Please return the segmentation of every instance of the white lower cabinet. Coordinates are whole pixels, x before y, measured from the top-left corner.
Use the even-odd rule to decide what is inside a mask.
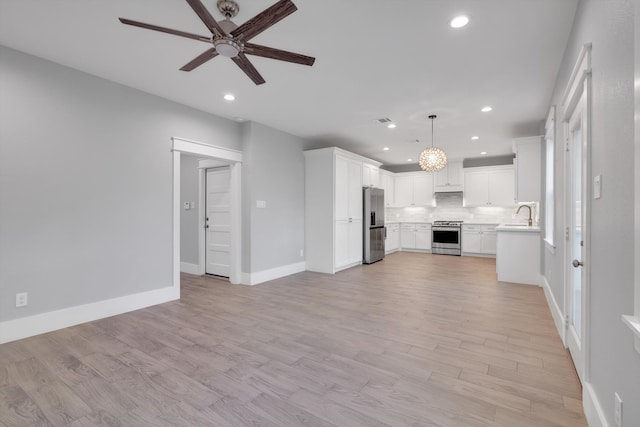
[[[541,279],[539,270],[540,262],[540,234],[539,229],[535,231],[530,230],[526,231],[499,231],[496,265],[497,275],[498,280],[506,282],[536,285],[541,285]]]
[[[363,239],[363,226],[361,220],[339,220],[335,222],[335,258],[334,263],[336,271],[362,261],[363,249],[362,245]]]
[[[463,255],[475,255],[479,254],[484,255],[496,255],[496,228],[497,224],[485,225],[472,225],[462,224],[462,249]]]
[[[398,250],[400,246],[400,228],[399,224],[389,224],[387,227],[387,234],[385,242],[385,252],[388,253],[394,252]]]
[[[425,224],[405,223],[400,225],[400,245],[402,249],[431,250],[431,224]]]

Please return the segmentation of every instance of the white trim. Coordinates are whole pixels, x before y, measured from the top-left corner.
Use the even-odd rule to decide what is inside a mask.
[[[230,275],[229,279],[231,284],[237,284],[241,283],[242,245],[242,184],[242,163],[235,163],[230,166],[231,173],[230,178],[230,203],[231,213],[230,228],[231,232],[230,265]]]
[[[543,239],[544,241],[545,247],[551,254],[555,254],[556,246],[552,243],[545,239]]]
[[[204,275],[206,272],[206,232],[205,228],[206,208],[206,169],[199,168],[198,173],[198,201],[199,205],[198,214],[198,253],[199,275]]]
[[[214,159],[206,158],[208,159],[200,159],[198,162],[198,169],[207,169],[218,168],[227,167],[229,166],[229,162],[222,161]]]
[[[95,302],[7,321],[0,322],[0,344],[21,339],[104,318],[125,313],[179,299],[181,291],[172,286],[150,291]]]
[[[303,262],[296,263],[274,268],[253,273],[242,273],[242,284],[253,286],[265,282],[298,273],[306,270],[306,264],[303,260]]]
[[[638,317],[627,315],[622,315],[622,319],[625,324],[630,327],[634,334],[635,335],[634,344],[635,349],[640,353],[640,317]]]
[[[554,323],[559,334],[563,344],[566,348],[566,320],[561,308],[559,306],[551,289],[546,277],[542,275],[542,285],[544,292]]]
[[[181,272],[190,274],[195,275],[200,275],[199,271],[200,267],[198,264],[189,263],[185,262],[181,262],[180,266],[180,270]]]
[[[609,427],[605,414],[593,388],[590,383],[586,382],[583,385],[583,408],[587,422],[590,427]]]
[[[241,151],[226,148],[203,143],[178,137],[172,137],[173,145],[172,147],[173,151],[185,152],[191,154],[200,155],[212,158],[227,160],[231,162],[242,162],[243,155]]]
[[[181,199],[180,192],[181,178],[180,180],[181,172],[180,168],[181,164],[181,155],[179,151],[175,151],[172,153],[173,163],[173,207],[172,211],[173,231],[173,239],[172,244],[173,246],[172,279],[173,288],[177,289],[179,296],[180,288],[180,264],[181,226],[180,222],[181,214]]]
[[[592,43],[587,43],[582,46],[578,56],[578,58],[568,82],[564,93],[562,97],[561,105],[565,105],[563,120],[568,120],[567,111],[569,109],[573,110],[573,106],[572,104],[576,97],[575,94],[575,90],[581,85],[586,74],[591,73],[591,60],[590,56],[592,47]],[[569,101],[569,105],[567,105],[567,101]]]
[[[640,320],[640,264],[639,260],[640,256],[640,166],[640,129],[640,83],[640,46],[640,1],[635,0],[634,39],[634,113],[634,158],[635,162],[634,173],[634,276],[634,316],[636,320]],[[634,346],[637,352],[640,353],[640,338],[636,335],[634,341]]]

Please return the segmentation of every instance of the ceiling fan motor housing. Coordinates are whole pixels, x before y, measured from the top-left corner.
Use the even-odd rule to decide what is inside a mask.
[[[238,14],[239,10],[239,6],[235,1],[231,0],[217,0],[217,7],[221,14],[227,18],[233,18]]]

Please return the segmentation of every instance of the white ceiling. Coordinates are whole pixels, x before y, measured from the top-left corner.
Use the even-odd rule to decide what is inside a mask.
[[[294,0],[299,10],[254,38],[252,42],[317,57],[312,68],[253,56],[249,57],[267,83],[256,87],[229,58],[218,57],[189,73],[178,69],[209,47],[206,43],[124,25],[118,21],[118,16],[203,35],[210,33],[184,0],[0,0],[0,44],[227,118],[253,120],[314,141],[310,147],[336,145],[390,165],[406,164],[431,142],[431,129],[427,114],[437,114],[434,142],[454,158],[478,157],[482,150],[494,155],[511,153],[511,138],[537,134],[544,119],[578,0]],[[277,0],[239,0],[240,12],[234,20],[239,25],[272,4]],[[449,19],[459,14],[469,15],[471,22],[457,31],[448,26]],[[222,19],[213,0],[202,0],[214,17]],[[398,125],[392,130],[374,121],[387,116]],[[229,91],[237,97],[233,103],[222,100]],[[489,113],[479,112],[487,104],[495,109]],[[472,134],[481,136],[478,141],[471,141]]]

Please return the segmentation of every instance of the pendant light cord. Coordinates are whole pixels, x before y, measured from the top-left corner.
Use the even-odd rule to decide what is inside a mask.
[[[434,120],[437,116],[434,114],[428,116],[430,120],[431,118],[432,124],[432,149],[434,146]]]

